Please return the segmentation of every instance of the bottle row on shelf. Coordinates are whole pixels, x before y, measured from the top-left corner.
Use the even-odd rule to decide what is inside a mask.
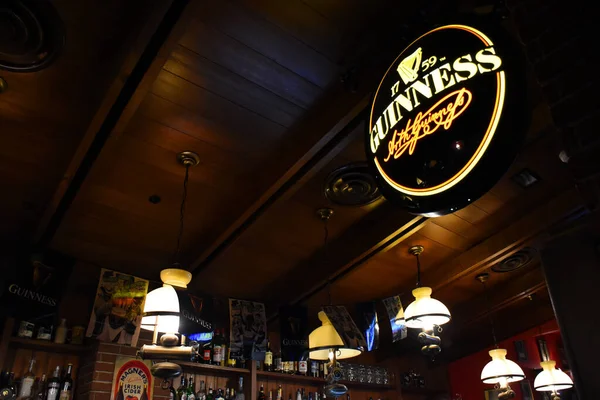
[[[199,384],[199,388],[196,392],[196,384],[192,375],[186,376],[181,377],[179,388],[170,387],[170,400],[245,400],[243,377],[239,377],[237,391],[234,387],[224,389],[220,388],[213,389],[212,387],[206,388],[205,381],[201,380]],[[287,394],[287,400],[327,400],[326,392],[316,391],[313,392],[307,391],[303,388],[298,388],[295,393],[291,392]],[[257,400],[285,400],[286,398],[281,385],[276,388],[265,391],[264,385],[261,385],[258,393]],[[346,393],[346,400],[350,400],[350,394]],[[368,400],[374,400],[370,396]]]
[[[243,368],[250,368],[250,363],[255,362],[258,370],[319,378],[327,378],[331,372],[339,374],[339,378],[347,381],[370,384],[389,385],[393,380],[388,370],[382,367],[340,362],[336,371],[330,371],[329,362],[308,359],[304,357],[294,360],[287,360],[283,358],[282,352],[273,352],[269,341],[265,352],[264,361],[239,359],[232,357],[222,330],[217,329],[212,339],[202,345],[201,356],[197,361],[204,364]]]
[[[57,365],[50,379],[46,379],[46,374],[42,374],[41,377],[36,377],[33,372],[35,364],[35,358],[30,360],[28,369],[21,378],[16,378],[14,372],[6,371],[2,371],[0,378],[0,399],[5,400],[70,400],[72,397],[73,386],[74,382],[72,376],[72,364],[68,364],[66,368],[62,369]]]
[[[196,385],[194,381],[194,377],[191,375],[187,378],[183,375],[179,386],[176,390],[172,385],[169,389],[170,391],[170,400],[245,400],[243,384],[243,377],[239,377],[237,391],[233,388],[225,388],[225,390],[218,388],[215,390],[210,386],[207,391],[204,380],[200,381],[199,388],[196,392]]]

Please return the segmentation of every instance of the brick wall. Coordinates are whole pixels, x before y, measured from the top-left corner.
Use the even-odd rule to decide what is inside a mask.
[[[573,177],[584,195],[588,198],[591,206],[595,208],[600,198],[600,149],[600,137],[596,122],[600,115],[600,100],[596,93],[600,88],[598,76],[593,60],[596,49],[595,39],[598,33],[594,3],[586,0],[572,0],[568,2],[553,0],[506,0],[509,8],[537,80],[541,87],[559,133],[559,143],[556,156],[563,149],[570,158],[568,164]]]
[[[116,358],[120,356],[136,357],[137,348],[129,346],[97,342],[93,344],[92,349],[82,360],[78,376],[76,392],[76,400],[110,400],[111,394],[112,382]],[[153,398],[157,400],[165,400],[169,398],[169,392],[160,388],[161,381],[155,379],[154,392]],[[151,343],[151,339],[142,333],[138,342],[138,346]]]

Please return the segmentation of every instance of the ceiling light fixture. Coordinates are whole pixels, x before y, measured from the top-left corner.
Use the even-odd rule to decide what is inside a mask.
[[[421,275],[420,256],[424,250],[423,246],[417,245],[409,248],[409,253],[416,257],[417,265],[417,286],[412,292],[415,299],[406,309],[404,313],[407,328],[423,329],[425,331],[432,331],[435,326],[439,326],[445,324],[450,321],[451,317],[450,311],[443,303],[438,300],[431,298],[432,290],[430,287],[421,287]]]
[[[524,168],[516,174],[511,177],[513,181],[523,188],[528,188],[541,180],[537,175],[528,168]]]
[[[173,256],[173,268],[166,269],[160,272],[163,285],[147,294],[142,315],[141,328],[153,331],[153,338],[152,345],[144,345],[137,354],[143,359],[180,359],[191,360],[197,351],[193,346],[187,346],[179,345],[179,337],[178,339],[180,313],[179,300],[175,287],[186,288],[192,277],[190,272],[180,268],[179,259],[184,226],[185,209],[187,197],[187,189],[189,178],[189,168],[198,164],[199,158],[197,154],[188,151],[178,154],[177,159],[185,168],[185,175],[183,183],[183,193],[180,208],[180,221],[176,247]],[[152,374],[165,380],[181,375],[182,371],[181,367],[175,364],[167,362],[154,364]],[[159,340],[158,333],[163,333]]]
[[[334,327],[324,311],[321,311],[317,314],[322,325],[311,332],[309,336],[309,358],[315,360],[328,360],[335,363],[335,360],[350,358],[362,354],[360,349],[346,347],[341,337]],[[329,208],[317,209],[317,214],[324,226],[323,259],[327,262],[326,251],[329,233],[328,228],[328,221],[333,214],[333,210]],[[329,305],[332,305],[331,292],[331,282],[327,281],[327,288]]]
[[[573,387],[573,381],[566,373],[559,369],[555,368],[556,362],[551,360],[540,362],[543,369],[536,377],[534,381],[534,388],[538,391],[552,391],[552,400],[560,400],[559,390],[569,389]]]
[[[487,304],[488,312],[495,349],[488,351],[492,359],[484,368],[481,373],[481,379],[483,383],[490,384],[494,384],[496,389],[501,390],[497,397],[500,399],[510,399],[515,397],[515,392],[510,388],[509,383],[519,381],[524,379],[525,375],[520,366],[514,362],[506,358],[507,350],[499,348],[496,335],[494,322],[493,320],[490,301],[487,290],[486,282],[489,278],[489,273],[483,273],[476,276],[476,278],[483,286]]]

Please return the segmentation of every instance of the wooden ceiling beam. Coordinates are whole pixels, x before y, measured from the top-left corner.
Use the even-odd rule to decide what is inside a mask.
[[[285,171],[276,181],[263,183],[264,189],[260,197],[233,222],[191,265],[190,269],[195,276],[224,251],[258,218],[275,203],[287,199],[347,145],[351,133],[367,117],[365,113],[369,103],[370,91],[376,84],[372,78],[380,75],[370,70],[364,74],[365,78],[361,85],[361,89],[355,92],[347,91],[340,82],[327,93],[323,99],[310,110],[305,118],[293,128],[286,145],[277,152],[278,157],[273,157],[270,165],[264,168],[268,170]]]
[[[503,309],[511,306],[517,302],[527,298],[540,291],[546,289],[543,273],[539,265],[533,269],[519,276],[488,289],[487,295],[483,291],[483,287],[481,287],[482,293],[473,297],[466,302],[451,307],[453,316],[452,323],[459,330],[465,329],[471,325],[478,322],[492,314],[498,313]],[[475,287],[481,286],[481,283],[474,280],[472,285]],[[490,279],[493,280],[493,272]],[[490,304],[488,307],[488,295]]]
[[[465,276],[481,272],[514,253],[520,249],[527,243],[543,236],[544,232],[571,215],[577,213],[583,206],[583,201],[578,191],[573,188],[558,195],[542,205],[537,206],[506,228],[444,264],[436,267],[427,280],[436,292],[448,287],[457,280]],[[406,287],[398,288],[398,293],[405,291]]]
[[[553,319],[554,313],[549,297],[540,290],[538,297],[531,301],[524,301],[505,308],[496,313],[494,320],[497,339],[499,342],[538,326]],[[489,348],[494,344],[489,324],[482,321],[478,324],[472,325],[471,329],[461,331],[459,335],[452,332],[450,328],[444,330],[442,334],[442,343],[443,347],[442,358],[448,361],[452,361],[473,353]]]
[[[276,309],[279,305],[302,303],[324,288],[328,283],[339,279],[374,256],[395,246],[419,230],[427,222],[427,218],[409,214],[405,211],[385,202],[352,226],[336,239],[327,245],[327,249],[321,249],[271,285],[271,289],[263,294],[270,305]],[[335,257],[325,257],[325,253],[330,254],[335,254]],[[269,317],[274,318],[276,313]]]
[[[34,239],[39,245],[44,246],[50,243],[68,209],[96,160],[109,140],[113,140],[121,134],[145,97],[166,61],[191,20],[200,2],[199,0],[148,1],[148,6],[153,8],[139,33],[128,46],[122,46],[127,51],[118,57],[122,62],[106,92],[56,190],[37,227]]]

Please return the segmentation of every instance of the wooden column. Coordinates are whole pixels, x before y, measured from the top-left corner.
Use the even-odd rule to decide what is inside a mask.
[[[600,270],[599,237],[598,219],[584,227],[552,239],[541,252],[546,281],[565,346],[567,357],[575,379],[575,384],[580,400],[590,400],[597,399],[600,392],[600,379],[598,379],[598,361],[600,357],[600,318],[598,310],[599,301]]]

